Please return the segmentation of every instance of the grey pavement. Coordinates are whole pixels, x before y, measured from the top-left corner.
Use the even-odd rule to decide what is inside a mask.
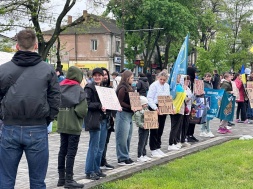
[[[85,188],[89,188],[105,182],[128,176],[134,173],[150,167],[168,162],[176,158],[195,152],[202,150],[211,146],[219,144],[234,138],[238,138],[243,135],[253,135],[253,124],[236,123],[236,125],[232,127],[232,133],[224,135],[216,133],[219,125],[219,120],[215,119],[210,122],[210,126],[212,131],[215,136],[214,138],[209,138],[199,137],[200,130],[201,126],[196,124],[195,133],[195,137],[199,139],[200,141],[196,143],[192,143],[191,147],[183,148],[178,151],[170,152],[167,150],[169,137],[170,127],[170,118],[168,115],[167,118],[162,139],[162,151],[168,154],[169,156],[157,159],[152,159],[152,161],[144,163],[136,163],[135,165],[127,166],[118,166],[117,163],[116,151],[115,142],[115,136],[113,132],[108,146],[107,159],[109,163],[115,166],[115,169],[106,171],[105,172],[108,176],[97,181],[93,181],[85,179],[84,169],[86,157],[88,146],[89,136],[88,132],[82,132],[79,144],[79,148],[76,157],[74,169],[74,179],[81,183],[85,183]],[[58,179],[57,166],[57,160],[59,148],[60,140],[59,134],[55,133],[49,135],[49,150],[50,155],[48,168],[46,180],[47,188],[49,189],[64,188],[62,187],[56,187]],[[25,155],[24,153],[19,165],[15,188],[16,189],[29,189],[29,183],[28,168]],[[136,161],[137,157],[138,129],[134,124],[133,136],[131,142],[130,157]],[[150,156],[149,146],[147,144],[147,155]]]

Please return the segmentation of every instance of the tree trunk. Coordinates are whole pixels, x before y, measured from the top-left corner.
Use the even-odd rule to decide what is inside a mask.
[[[60,54],[60,39],[58,36],[57,41],[57,49],[56,53],[57,59],[57,66],[58,68],[62,68]]]

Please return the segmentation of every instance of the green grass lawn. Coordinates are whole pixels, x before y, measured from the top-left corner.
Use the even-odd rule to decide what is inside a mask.
[[[155,167],[149,170],[145,170],[140,173],[135,174],[127,179],[104,184],[96,188],[111,189],[197,189],[201,188],[206,189],[248,189],[253,188],[253,140],[249,141],[244,141],[234,140],[208,149],[173,161],[167,164]]]

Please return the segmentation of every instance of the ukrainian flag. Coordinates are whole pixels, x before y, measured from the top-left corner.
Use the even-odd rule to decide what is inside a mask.
[[[176,95],[174,100],[173,98],[173,103],[174,109],[176,114],[179,113],[182,106],[186,97],[186,93],[181,85],[182,84],[177,84],[176,87]]]
[[[242,79],[243,84],[246,84],[246,78],[245,69],[244,65],[242,65],[240,75],[241,73]]]

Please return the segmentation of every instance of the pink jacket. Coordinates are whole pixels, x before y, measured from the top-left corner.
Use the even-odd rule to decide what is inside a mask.
[[[236,86],[239,90],[239,100],[235,101],[238,102],[244,102],[244,95],[245,97],[244,87],[242,81],[240,79],[236,78],[235,80]]]

